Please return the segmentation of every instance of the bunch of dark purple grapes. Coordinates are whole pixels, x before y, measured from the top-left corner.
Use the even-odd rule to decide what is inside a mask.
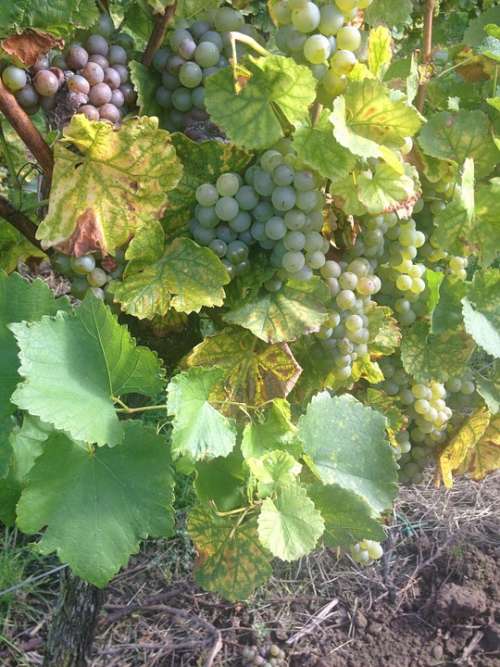
[[[104,120],[117,124],[135,105],[136,93],[129,79],[128,63],[134,46],[132,38],[124,33],[116,33],[111,18],[103,14],[91,34],[81,43],[73,42],[64,53],[41,56],[29,71],[9,64],[2,72],[3,82],[27,113],[34,114],[41,108],[49,115],[54,114],[67,122],[73,113],[82,113],[90,120]]]

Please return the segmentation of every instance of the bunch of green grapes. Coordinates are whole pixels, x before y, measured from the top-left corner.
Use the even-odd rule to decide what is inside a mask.
[[[168,112],[168,130],[187,130],[188,135],[196,131],[189,128],[191,124],[208,119],[204,102],[205,94],[204,83],[207,78],[221,69],[228,66],[228,59],[231,55],[229,31],[243,32],[255,38],[256,32],[252,26],[246,24],[241,12],[226,6],[208,14],[205,20],[199,19],[191,23],[185,21],[177,23],[176,29],[168,34],[168,45],[158,50],[153,58],[153,67],[161,74],[162,82],[156,91],[156,102]],[[195,133],[191,138],[199,139]]]
[[[276,276],[265,285],[271,291],[278,291],[286,279],[291,278],[304,281],[310,280],[314,272],[324,267],[330,243],[322,236],[324,196],[320,188],[320,181],[313,172],[299,164],[289,142],[284,140],[274,149],[267,150],[245,171],[244,178],[234,173],[223,173],[215,184],[207,183],[200,185],[196,192],[197,206],[190,224],[191,233],[197,242],[210,248],[223,262],[231,275],[239,275],[249,268],[250,247],[255,246],[270,253],[270,262],[276,269]]]
[[[126,113],[134,107],[136,99],[135,91],[129,81],[128,62],[134,45],[131,37],[124,33],[116,33],[111,18],[103,13],[91,34],[81,43],[77,42],[70,44],[63,54],[57,54],[53,57],[41,56],[29,71],[10,65],[3,70],[2,79],[7,88],[13,93],[21,107],[29,114],[34,114],[41,108],[47,112],[55,111],[60,101],[69,105],[73,112],[82,113],[90,120],[105,120],[117,125]]]
[[[243,664],[248,667],[254,666],[267,667],[284,667],[288,664],[285,652],[278,645],[266,643],[262,647],[254,646],[248,646],[244,648],[242,652]]]
[[[368,259],[359,257],[349,262],[328,260],[321,269],[321,273],[329,288],[332,299],[331,310],[328,319],[318,334],[325,350],[331,356],[335,369],[335,375],[340,381],[351,378],[353,362],[358,358],[364,357],[368,354],[369,326],[368,314],[374,305],[372,298],[381,288],[380,278],[374,273],[372,265]]]
[[[123,274],[125,260],[123,251],[119,248],[113,258],[109,256],[101,257],[96,254],[89,254],[78,257],[69,256],[58,252],[52,262],[54,269],[69,279],[71,286],[71,294],[78,299],[82,299],[89,293],[102,300],[109,300],[107,294],[106,287],[111,280],[119,278]]]
[[[310,64],[314,74],[321,81],[320,97],[325,97],[327,102],[344,90],[347,83],[346,76],[353,68],[358,60],[357,54],[363,46],[362,34],[358,28],[348,23],[357,17],[358,11],[369,6],[373,0],[340,0],[323,2],[319,0],[280,0],[271,8],[272,16],[279,27],[276,33],[276,43],[283,52],[294,57],[298,62]]]
[[[373,562],[380,559],[383,555],[383,549],[380,543],[372,540],[362,540],[362,541],[353,545],[350,550],[350,554],[353,560],[357,563],[365,566],[373,564]]]

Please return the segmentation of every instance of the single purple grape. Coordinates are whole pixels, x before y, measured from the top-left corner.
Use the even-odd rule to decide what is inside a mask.
[[[39,94],[43,96],[52,96],[59,90],[59,81],[57,76],[50,70],[40,70],[35,76],[33,80],[34,87]]]
[[[112,104],[107,103],[99,107],[99,115],[101,120],[106,120],[111,122],[115,124],[119,121],[121,117],[120,112],[118,108]]]
[[[117,64],[113,66],[113,68],[119,74],[120,78],[122,84],[127,82],[128,80],[129,74],[128,69],[125,65]]]
[[[125,102],[123,93],[120,89],[116,89],[112,91],[112,95],[110,103],[118,108],[119,108],[123,107]]]
[[[57,67],[52,67],[48,70],[57,77],[59,85],[59,89],[65,82],[66,78],[65,74],[63,70]]]
[[[65,57],[67,64],[69,68],[76,71],[82,69],[87,63],[89,58],[89,54],[87,52],[82,46],[76,45],[72,45],[69,49]]]
[[[120,89],[124,96],[125,102],[126,104],[131,106],[135,104],[137,97],[136,91],[130,83],[125,83],[120,86]]]
[[[91,121],[99,121],[100,117],[98,109],[92,105],[87,104],[81,106],[76,113],[80,113],[86,116],[87,119]]]
[[[100,65],[94,62],[89,61],[85,67],[80,71],[81,75],[85,77],[91,86],[95,85],[104,81],[104,71]]]
[[[181,57],[177,55],[171,55],[168,60],[166,67],[167,71],[171,74],[177,74],[181,67],[186,61]]]
[[[115,44],[110,47],[108,57],[110,64],[119,64],[126,65],[128,61],[128,57],[126,52],[124,48],[116,44]]]
[[[97,107],[99,107],[110,102],[112,94],[111,88],[105,83],[99,83],[94,86],[90,89],[89,98],[90,102]]]
[[[87,52],[91,55],[96,55],[107,56],[109,51],[109,45],[106,39],[102,35],[94,34],[90,35],[86,42],[86,46]]]
[[[56,107],[57,101],[55,96],[49,96],[45,97],[41,97],[40,100],[40,105],[43,110],[47,112],[51,111]]]
[[[183,40],[179,45],[177,51],[180,56],[187,60],[191,59],[197,47],[196,43],[191,39],[188,38]]]
[[[113,67],[109,67],[104,70],[104,81],[112,90],[119,88],[121,83],[121,79],[119,74]]]
[[[39,102],[39,96],[37,92],[34,87],[30,84],[26,84],[23,88],[15,93],[15,97],[17,101],[23,109],[31,108],[35,107]]]
[[[34,75],[39,71],[43,70],[44,69],[49,69],[50,65],[48,56],[46,55],[40,55],[35,63],[31,68],[31,72],[33,76]]]
[[[75,75],[68,79],[67,85],[70,91],[84,93],[82,94],[88,95],[90,90],[90,85],[87,79],[80,75]]]
[[[97,64],[100,65],[103,70],[109,67],[109,62],[107,58],[101,55],[97,54],[94,54],[90,56],[89,61]]]

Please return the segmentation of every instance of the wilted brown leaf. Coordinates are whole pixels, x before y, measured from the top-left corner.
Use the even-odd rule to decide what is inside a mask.
[[[1,41],[1,48],[8,54],[21,62],[25,66],[30,67],[34,65],[39,57],[47,53],[52,49],[58,49],[62,50],[64,46],[64,40],[53,36],[47,33],[31,29],[27,29],[18,35],[13,35]]]

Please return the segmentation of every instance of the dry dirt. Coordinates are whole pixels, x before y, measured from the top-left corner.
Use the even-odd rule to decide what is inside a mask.
[[[182,533],[172,542],[146,544],[141,554],[112,583],[100,623],[90,667],[242,666],[242,649],[249,644],[264,648],[272,641],[286,652],[289,667],[435,667],[443,665],[500,666],[500,522],[499,517],[500,473],[480,484],[461,480],[450,493],[431,485],[404,490],[391,520],[383,561],[369,568],[359,569],[348,559],[327,550],[290,566],[278,566],[273,580],[248,603],[232,605],[197,588],[190,575],[193,556],[189,542]],[[48,605],[38,604],[38,618],[18,616],[7,639],[16,649],[0,642],[0,666],[15,667],[41,664],[44,638],[49,621]]]

